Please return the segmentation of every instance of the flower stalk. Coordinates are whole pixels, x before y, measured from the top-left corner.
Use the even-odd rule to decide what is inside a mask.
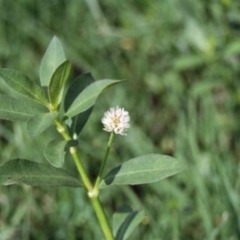
[[[108,141],[107,148],[104,159],[100,168],[100,170],[94,186],[94,189],[98,189],[100,183],[103,177],[103,173],[108,157],[112,144],[114,136],[114,132],[111,132],[110,136]]]

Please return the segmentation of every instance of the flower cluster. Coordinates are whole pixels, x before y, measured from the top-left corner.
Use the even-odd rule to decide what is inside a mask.
[[[126,135],[126,131],[130,126],[129,122],[130,120],[129,113],[122,108],[119,108],[118,106],[115,108],[111,108],[106,112],[105,112],[103,117],[102,120],[101,120],[104,126],[104,130],[108,132],[113,132],[117,134],[124,135]]]

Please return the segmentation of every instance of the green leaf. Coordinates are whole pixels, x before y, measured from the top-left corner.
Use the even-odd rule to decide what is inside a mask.
[[[62,140],[53,140],[49,142],[44,151],[44,155],[51,165],[52,165],[59,168],[63,166],[65,157],[66,149],[67,151],[70,146],[76,146],[78,142],[75,140],[68,141]]]
[[[39,114],[35,115],[28,120],[26,125],[27,131],[30,137],[34,137],[40,134],[51,125],[56,118],[57,117],[57,113],[41,113],[43,114]]]
[[[75,116],[80,113],[85,111],[91,107],[95,102],[97,98],[100,94],[102,91],[111,86],[120,82],[122,81],[120,80],[100,80],[91,84],[83,90],[73,102],[68,110],[66,114],[67,117],[71,117]]]
[[[113,214],[113,233],[114,235],[116,240],[126,240],[137,226],[141,223],[144,218],[144,211],[133,211],[130,206],[126,205],[124,205],[116,211],[118,212]]]
[[[41,62],[40,69],[40,77],[41,85],[44,86],[48,86],[53,75],[57,68],[66,60],[63,48],[59,39],[55,36],[50,43],[47,49]]]
[[[26,76],[20,72],[15,70],[9,69],[0,69],[0,77],[4,80],[6,84],[16,92],[26,97],[30,98],[39,102],[46,105],[47,101],[44,95],[43,89]]]
[[[91,74],[92,73],[85,73],[81,75],[74,79],[72,83],[68,89],[65,98],[64,103],[64,107],[65,111],[67,111],[73,102],[77,97],[84,89],[95,81]]]
[[[1,95],[0,93],[0,119],[3,119],[13,121],[26,121],[31,117],[39,113],[45,113],[47,109],[42,106],[44,105],[41,105],[34,101],[31,101],[27,99],[19,99],[17,100],[7,95]]]
[[[66,82],[69,76],[71,65],[69,61],[65,61],[57,68],[52,77],[50,81],[49,90],[49,98],[52,105],[54,109],[56,109],[60,102],[61,102],[65,85]]]
[[[95,81],[91,74],[90,73],[86,73],[77,77],[73,82],[69,88],[67,92],[65,98],[64,105],[65,113],[69,108],[70,106],[79,94],[88,86]],[[87,110],[81,113],[74,117],[73,116],[72,122],[70,127],[70,131],[72,135],[75,133],[78,135],[81,131],[86,123],[91,114],[93,107],[92,107]]]
[[[79,114],[73,118],[73,123],[72,123],[70,128],[70,132],[72,135],[75,134],[79,135],[89,118],[92,112],[93,108],[94,107],[92,107],[87,110]]]
[[[115,168],[108,173],[104,178],[100,184],[100,188],[103,188],[114,185],[124,185],[128,184],[129,185],[144,184],[158,181],[175,174],[181,171],[186,167],[184,163],[173,158],[169,156],[162,155],[156,154],[151,154],[149,155],[143,156],[132,159]]]
[[[7,162],[0,166],[0,184],[4,185],[17,184],[25,184],[33,186],[56,187],[61,186],[78,187],[82,186],[78,179],[74,177],[69,173],[63,169],[55,168],[47,164],[43,164],[22,159],[16,159]]]

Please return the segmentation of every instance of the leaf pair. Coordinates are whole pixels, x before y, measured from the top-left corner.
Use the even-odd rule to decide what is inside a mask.
[[[66,113],[65,114],[68,118],[72,118],[72,123],[71,121],[70,128],[71,134],[79,134],[89,117],[92,111],[94,105],[99,95],[106,89],[111,86],[120,82],[120,80],[100,80],[95,82],[94,79],[90,73],[86,73],[76,78],[73,82],[69,88],[65,97],[64,108]]]
[[[50,43],[45,53],[40,66],[40,72],[39,70],[41,86],[47,87],[48,91],[48,97],[50,102],[53,109],[57,109],[59,105],[62,101],[64,89],[71,70],[71,66],[70,62],[66,59],[65,55],[64,50],[61,43],[57,37],[54,37]]]
[[[157,181],[175,174],[181,171],[185,168],[185,164],[175,159],[168,156],[153,154],[135,158],[126,162],[109,172],[101,183],[100,188],[116,185],[126,185],[143,184]],[[7,162],[0,167],[0,184],[10,184],[19,183],[28,184],[34,186],[70,186],[75,187],[80,186],[79,181],[73,177],[63,169],[54,167],[47,164],[42,164],[20,159],[15,159]],[[72,142],[68,143],[62,141],[52,147],[51,141],[49,147],[52,151],[45,150],[45,155],[51,155],[54,151],[57,155],[57,146],[64,148],[77,144]],[[52,162],[53,165],[60,167],[59,162]],[[61,152],[60,155],[64,155]]]
[[[69,75],[71,67],[70,63],[66,60],[63,48],[59,40],[55,36],[49,45],[41,63],[40,70],[40,80],[42,86],[48,87],[48,93],[49,99],[53,109],[57,109],[58,105],[62,100],[65,85]],[[111,85],[112,85],[120,81],[110,80],[102,80],[95,83],[94,84],[94,80],[90,74],[86,74],[75,79],[68,91],[65,98],[65,109],[67,109],[66,116],[71,118],[87,110],[93,106],[97,98],[102,91]]]
[[[48,101],[44,93],[43,87],[48,87],[48,97],[51,104],[55,110],[59,104],[62,100],[63,93],[65,85],[69,75],[71,67],[70,63],[66,60],[65,56],[64,51],[60,42],[55,36],[51,42],[44,56],[40,66],[40,80],[42,87],[36,83],[20,72],[15,70],[7,69],[0,69],[0,76],[10,88],[19,94],[29,98],[42,104],[46,106],[48,105]]]
[[[91,74],[84,74],[76,78],[70,86],[67,92],[64,101],[63,96],[67,80],[69,76],[71,67],[70,63],[66,60],[63,48],[58,38],[54,37],[50,43],[41,62],[40,69],[40,80],[41,86],[34,82],[29,78],[20,72],[15,70],[7,69],[0,69],[0,76],[11,89],[20,95],[28,98],[28,101],[24,99],[17,99],[5,96],[1,96],[2,102],[0,106],[0,118],[3,119],[15,121],[25,121],[29,120],[27,124],[27,128],[30,136],[36,136],[52,124],[55,114],[47,114],[45,109],[41,108],[37,105],[41,104],[48,108],[53,112],[58,110],[60,103],[64,102],[65,117],[72,119],[70,126],[70,134],[79,134],[89,117],[96,100],[102,91],[115,84],[121,82],[117,80],[102,80],[95,82]],[[44,89],[46,87],[47,89],[48,99],[45,95]]]
[[[15,121],[27,121],[27,130],[30,136],[34,137],[43,132],[48,127],[51,125],[57,116],[57,113],[51,113],[47,112],[47,109],[50,105],[52,109],[56,109],[62,100],[65,84],[70,71],[70,65],[69,61],[66,61],[64,52],[60,41],[54,36],[42,60],[40,70],[40,79],[42,87],[20,72],[15,70],[7,69],[0,69],[0,77],[12,90],[25,98],[20,98],[16,99],[9,96],[0,95],[0,118],[3,119]],[[48,96],[49,100],[46,98],[43,87],[48,86]]]

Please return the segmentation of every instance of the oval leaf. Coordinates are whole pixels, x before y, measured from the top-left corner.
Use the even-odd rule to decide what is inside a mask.
[[[66,114],[67,117],[71,117],[75,116],[80,113],[85,111],[91,107],[95,102],[97,98],[103,90],[104,90],[112,85],[119,83],[122,80],[100,80],[91,84],[83,90],[73,102],[68,110]]]
[[[113,233],[116,239],[117,240],[126,240],[134,230],[142,221],[144,218],[144,212],[143,210],[139,211],[133,211],[130,206],[126,205],[122,205],[113,216]]]
[[[0,77],[4,80],[6,84],[10,87],[16,92],[22,95],[37,101],[46,105],[47,101],[44,95],[43,89],[31,80],[26,76],[20,72],[15,70],[9,69],[0,69]]]
[[[71,65],[69,61],[65,61],[57,68],[52,77],[50,81],[49,89],[49,98],[52,105],[55,110],[61,101],[66,81],[69,76]]]
[[[41,62],[40,69],[40,77],[41,85],[44,86],[48,86],[53,75],[57,68],[66,60],[63,48],[59,39],[55,36],[50,43],[47,49]]]
[[[104,178],[100,184],[100,188],[102,188],[114,185],[124,185],[128,184],[129,185],[144,184],[158,181],[175,174],[181,171],[185,168],[185,164],[171,157],[163,155],[155,154],[151,154],[144,156],[135,158],[126,162],[110,171]]]
[[[55,168],[47,164],[43,164],[21,159],[16,159],[7,162],[0,166],[0,184],[4,185],[17,184],[25,184],[33,186],[56,187],[60,186],[77,187],[82,186],[78,179],[74,177],[69,173],[63,169]]]
[[[0,95],[0,119],[3,119],[13,121],[26,121],[31,117],[39,113],[47,112],[45,111],[48,110],[41,105],[36,102],[28,100],[29,99],[19,99],[17,100],[7,95]]]
[[[26,128],[27,126],[27,131],[30,137],[34,137],[40,134],[51,125],[56,118],[57,117],[57,113],[45,113],[41,114],[38,114],[30,118],[27,122]]]

